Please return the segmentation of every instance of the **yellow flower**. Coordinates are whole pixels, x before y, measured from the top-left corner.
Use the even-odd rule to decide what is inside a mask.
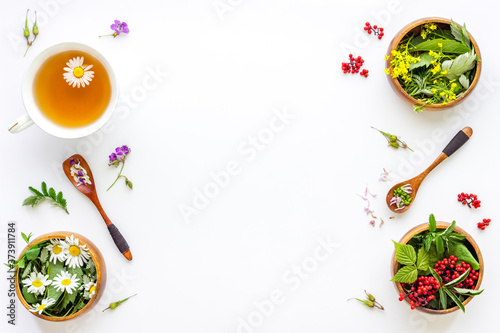
[[[441,43],[436,44],[441,48],[443,47],[443,44]]]
[[[387,55],[384,56],[384,61],[388,60],[390,57]]]
[[[388,75],[390,74],[390,68],[387,68],[383,71]]]
[[[440,73],[442,75],[446,75],[448,72],[445,70]]]

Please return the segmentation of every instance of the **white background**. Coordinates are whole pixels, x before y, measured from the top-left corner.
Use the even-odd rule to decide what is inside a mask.
[[[498,296],[496,255],[500,250],[496,209],[498,188],[497,130],[500,76],[497,56],[500,52],[494,28],[500,5],[493,0],[472,6],[469,1],[369,1],[285,0],[94,1],[48,0],[13,2],[0,1],[1,97],[0,165],[1,193],[0,257],[6,262],[7,221],[17,221],[18,252],[24,247],[20,232],[40,234],[58,230],[74,231],[91,239],[103,252],[108,270],[108,284],[101,302],[92,313],[67,323],[51,323],[38,319],[17,303],[16,326],[7,324],[7,272],[0,278],[1,332],[132,332],[160,326],[163,332],[460,332],[486,328],[494,319]],[[85,42],[107,56],[119,79],[122,99],[108,127],[89,137],[72,141],[54,138],[34,126],[15,136],[7,131],[8,125],[24,112],[20,89],[24,72],[35,56],[48,46],[65,41]],[[466,103],[447,111],[416,114],[391,91],[383,71],[386,48],[397,31],[413,20],[434,15],[466,23],[482,52],[483,69],[479,85]],[[487,290],[468,305],[466,314],[458,312],[444,316],[430,316],[413,310],[399,301],[388,270],[394,245],[409,228],[426,221],[431,212],[441,221],[455,221],[475,238],[483,253],[486,269],[482,286]],[[466,145],[432,172],[424,182],[411,209],[393,220],[383,198],[392,183],[415,176],[430,164],[459,129],[470,125],[475,133]],[[63,175],[60,164],[73,153],[81,153],[92,167],[99,196],[106,212],[127,239],[135,259],[128,263],[116,249],[97,210]],[[42,181],[65,193],[70,214],[44,203],[34,208],[21,206],[30,185],[39,188]],[[197,192],[214,185],[211,174],[220,174],[229,163],[237,163],[238,171],[187,220],[179,208],[193,205]],[[132,149],[123,171],[136,185],[131,192],[121,180],[109,192],[105,191],[119,171],[107,165],[109,153],[125,143]],[[38,12],[40,35],[26,56],[22,32],[26,8]],[[340,68],[350,52],[363,57],[370,76],[344,75]],[[359,196],[367,187],[379,197],[370,199],[372,209],[386,221],[382,227],[369,225],[370,218],[362,211],[366,204]],[[387,148],[385,140],[371,125],[401,136],[416,152]],[[478,194],[484,205],[476,211],[458,204],[456,194],[463,191]],[[376,296],[386,311],[373,310],[347,298],[364,296],[364,288]],[[97,38],[109,32],[114,18],[128,22],[131,31],[128,36]],[[383,26],[386,36],[380,41],[362,30],[366,21]],[[268,136],[277,111],[289,114],[289,120]],[[101,312],[110,302],[138,293],[115,311]],[[484,218],[492,218],[491,226],[481,232],[475,224]],[[391,182],[378,181],[382,168],[391,170]],[[266,141],[251,149],[252,138],[260,135]],[[269,306],[273,295],[279,295],[277,304]],[[333,243],[329,253],[320,244]]]

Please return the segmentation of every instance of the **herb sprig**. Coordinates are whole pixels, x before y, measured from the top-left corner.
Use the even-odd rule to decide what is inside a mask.
[[[41,202],[41,201],[46,200],[50,201],[52,204],[61,208],[68,214],[67,205],[67,201],[63,197],[63,193],[61,192],[56,193],[56,191],[52,188],[48,189],[46,183],[42,181],[41,186],[41,191],[39,191],[34,188],[30,186],[29,189],[33,194],[33,195],[25,199],[22,205],[24,206],[29,205],[33,207]]]

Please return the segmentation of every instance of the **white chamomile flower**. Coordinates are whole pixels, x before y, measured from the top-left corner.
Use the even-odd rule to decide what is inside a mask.
[[[66,252],[64,250],[65,244],[63,240],[57,239],[52,239],[50,240],[51,244],[46,247],[49,251],[50,255],[49,262],[53,261],[55,265],[57,261],[65,262],[64,261],[66,260],[67,256]]]
[[[88,299],[92,298],[95,294],[96,290],[96,285],[95,281],[91,281],[84,285],[85,292],[86,291],[88,291],[89,294]]]
[[[40,304],[36,303],[34,306],[33,304],[31,309],[28,309],[32,312],[38,312],[38,314],[41,314],[45,309],[45,308],[50,306],[55,303],[55,300],[52,298],[46,298],[48,299],[43,299],[41,303]]]
[[[89,71],[94,65],[83,65],[84,57],[77,57],[69,60],[66,64],[69,67],[64,67],[65,72],[63,76],[67,83],[73,87],[78,86],[76,87],[80,88],[80,86],[85,87],[85,85],[89,85],[91,80],[94,76],[94,71]]]
[[[22,284],[23,283],[25,287],[28,287],[28,292],[36,295],[40,294],[44,294],[46,286],[50,285],[52,281],[48,279],[49,275],[44,275],[40,273],[36,272],[31,272],[31,273],[28,278],[22,280]]]
[[[87,250],[85,245],[80,245],[79,240],[72,235],[70,237],[66,236],[66,240],[64,244],[64,251],[67,255],[66,259],[65,264],[72,268],[80,267],[89,260],[90,256]]]
[[[53,278],[52,284],[56,289],[58,291],[65,291],[70,294],[80,286],[79,279],[78,279],[76,274],[71,275],[68,271],[61,271],[61,273],[57,275]]]

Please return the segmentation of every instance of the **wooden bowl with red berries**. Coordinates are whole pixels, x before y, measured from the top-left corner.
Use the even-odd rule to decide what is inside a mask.
[[[468,75],[468,87],[459,83],[456,78],[455,85],[463,88],[454,96],[448,100],[448,94],[444,102],[434,102],[428,103],[414,96],[423,96],[422,94],[416,95],[407,91],[402,85],[403,80],[393,75],[395,70],[391,63],[395,57],[393,53],[398,47],[402,41],[406,41],[411,36],[420,36],[425,25],[432,23],[440,29],[450,29],[452,22],[450,19],[435,17],[430,17],[417,20],[410,23],[404,27],[397,33],[388,46],[385,65],[388,82],[395,93],[405,102],[414,106],[415,111],[441,111],[455,106],[463,102],[471,93],[477,85],[480,76],[482,65],[480,50],[473,36],[465,30],[470,40],[468,44],[475,53],[477,61],[474,68]],[[433,92],[436,95],[447,91],[443,88],[441,91],[438,83]],[[415,53],[415,56],[420,55],[421,51]],[[428,81],[426,85],[422,85],[422,87],[428,87]],[[457,24],[456,27],[463,27]],[[410,71],[414,70],[410,66]],[[409,76],[413,78],[411,72]],[[426,92],[428,95],[432,92]]]
[[[412,310],[416,309],[426,313],[435,314],[447,314],[459,310],[465,311],[465,306],[482,292],[480,288],[484,272],[484,264],[482,255],[476,242],[466,231],[458,227],[454,223],[442,222],[435,222],[435,227],[431,233],[431,223],[425,223],[417,226],[408,231],[395,246],[395,250],[391,262],[391,270],[392,280],[399,295],[399,300],[404,301]],[[460,252],[457,245],[452,249],[449,244],[445,246],[445,250],[441,256],[432,248],[434,240],[431,241],[429,260],[427,271],[421,271],[417,269],[418,277],[413,283],[407,282],[398,282],[396,276],[402,277],[402,267],[411,267],[411,259],[407,266],[403,265],[397,255],[408,250],[408,244],[419,249],[415,251],[416,257],[415,266],[417,267],[425,261],[425,254],[419,248],[425,248],[426,237],[430,234],[429,238],[436,238],[439,234],[442,239],[449,237],[443,241],[453,243],[456,239],[460,239]],[[453,300],[454,296],[462,304],[460,305]],[[460,257],[449,254],[451,250]],[[462,259],[468,258],[466,262]]]

